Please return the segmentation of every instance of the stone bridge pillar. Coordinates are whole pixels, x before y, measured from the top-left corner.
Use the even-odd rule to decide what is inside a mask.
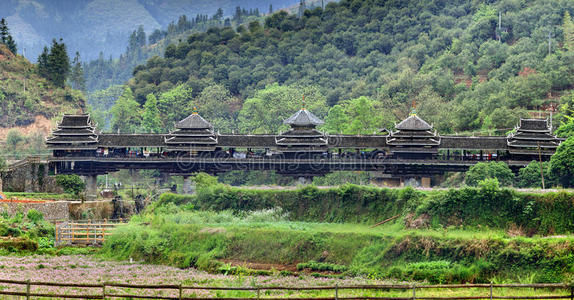
[[[85,176],[86,188],[86,196],[87,200],[96,200],[98,192],[97,187],[97,175],[87,175],[89,176]]]
[[[297,183],[301,185],[307,185],[312,184],[313,178],[314,177],[308,176],[301,176],[297,178]]]
[[[187,175],[185,176],[183,176],[183,183],[182,190],[184,194],[192,194],[193,192],[192,180],[191,176]]]

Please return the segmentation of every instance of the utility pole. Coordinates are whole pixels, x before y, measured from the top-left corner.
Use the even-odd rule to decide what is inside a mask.
[[[537,142],[538,147],[539,161],[540,171],[541,173],[542,189],[545,189],[545,183],[543,171],[543,167],[541,157],[541,151],[540,142]]]

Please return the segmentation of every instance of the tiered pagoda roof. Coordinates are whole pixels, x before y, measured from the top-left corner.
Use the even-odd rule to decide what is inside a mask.
[[[556,136],[552,134],[552,130],[548,123],[548,119],[522,119],[521,117],[519,125],[515,128],[517,132],[511,133],[507,136],[507,144],[509,148],[509,152],[512,154],[517,154],[532,153],[532,150],[540,148],[542,155],[552,155],[561,142]]]
[[[413,112],[409,117],[397,124],[395,126],[396,131],[390,132],[386,139],[387,144],[391,146],[391,152],[407,152],[421,153],[437,152],[438,146],[440,143],[440,136],[437,135],[436,131],[433,131],[433,126],[428,123],[419,117]]]
[[[207,121],[198,114],[195,108],[193,113],[175,125],[176,129],[165,136],[165,143],[167,146],[167,151],[213,151],[217,143],[217,136],[214,132],[212,124]]]
[[[294,152],[302,150],[313,151],[325,151],[328,144],[328,138],[325,133],[319,131],[314,127],[324,124],[324,122],[303,107],[303,108],[284,121],[283,123],[291,126],[291,129],[286,132],[282,133],[275,138],[276,143],[281,151],[288,152]]]
[[[58,125],[56,130],[53,131],[51,136],[46,140],[47,148],[54,150],[93,150],[97,149],[98,137],[95,127],[90,118],[90,114],[65,114],[62,120]]]

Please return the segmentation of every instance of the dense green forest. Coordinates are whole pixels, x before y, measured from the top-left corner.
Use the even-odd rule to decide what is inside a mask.
[[[150,93],[156,96],[164,130],[168,129],[195,105],[199,105],[201,114],[213,123],[220,132],[236,131],[260,133],[281,130],[281,121],[300,105],[300,100],[304,93],[312,110],[327,121],[324,130],[331,132],[370,133],[379,128],[389,126],[407,115],[412,102],[416,103],[418,113],[433,124],[443,134],[470,131],[503,129],[497,133],[504,133],[514,127],[519,117],[543,109],[559,109],[567,115],[572,106],[571,88],[574,81],[574,49],[571,40],[574,35],[570,14],[574,13],[574,2],[570,1],[427,1],[353,1],[347,0],[306,11],[301,17],[280,12],[266,18],[263,24],[255,22],[234,29],[230,27],[214,27],[166,47],[163,57],[155,56],[136,68],[133,79],[129,81],[130,93],[138,104],[129,107],[136,108],[143,107]],[[190,94],[192,98],[169,102],[177,93]],[[134,127],[116,126],[121,130],[139,130]],[[559,122],[566,120],[563,113],[555,119]]]
[[[167,28],[168,24],[183,14],[191,15],[202,14],[213,14],[221,7],[225,16],[232,16],[237,6],[258,10],[267,13],[270,4],[275,10],[298,4],[298,0],[168,0],[59,0],[1,0],[0,5],[0,18],[6,18],[10,24],[15,25],[13,35],[19,44],[19,54],[24,54],[30,59],[37,57],[42,51],[43,47],[54,38],[62,38],[67,41],[71,53],[80,52],[84,58],[91,60],[97,59],[100,51],[104,52],[106,57],[110,55],[117,57],[127,46],[126,36],[140,25],[144,26],[147,33],[151,34],[155,29]]]

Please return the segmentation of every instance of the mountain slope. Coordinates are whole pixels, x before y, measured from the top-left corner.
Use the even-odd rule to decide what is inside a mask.
[[[267,12],[271,3],[276,10],[299,2],[295,0],[267,0],[263,1],[247,0],[214,0],[210,1],[204,0],[192,1],[180,0],[32,0],[1,0],[0,5],[0,17],[7,19],[13,35],[19,45],[20,52],[26,47],[26,56],[35,60],[46,44],[54,38],[63,38],[68,45],[71,54],[78,50],[84,59],[96,59],[100,51],[108,55],[118,55],[124,51],[127,45],[127,36],[140,25],[143,25],[147,33],[151,33],[154,29],[165,27],[172,21],[183,15],[195,16],[197,14],[213,15],[219,7],[223,8],[226,16],[232,15],[237,5],[251,10],[257,8],[262,12]]]
[[[49,130],[46,124],[52,118],[64,112],[77,112],[83,110],[84,104],[84,97],[81,92],[72,90],[68,88],[63,89],[52,87],[47,81],[36,74],[35,66],[23,57],[13,55],[5,46],[0,45],[0,90],[0,139],[2,139],[6,128],[17,127],[32,127],[30,128],[42,127],[44,131]],[[33,123],[42,123],[37,126]]]
[[[212,28],[205,33],[190,35],[188,39],[168,48],[164,58],[153,58],[145,65],[137,67],[131,86],[139,102],[143,103],[148,93],[160,94],[179,84],[188,83],[197,95],[212,82],[223,86],[232,94],[248,102],[261,90],[274,83],[296,86],[317,86],[329,105],[348,105],[348,100],[368,95],[398,119],[406,117],[414,100],[419,113],[443,133],[453,133],[468,130],[511,130],[520,116],[527,116],[533,111],[559,106],[562,95],[568,95],[574,86],[574,50],[563,46],[563,20],[566,12],[574,13],[574,2],[564,0],[542,1],[491,1],[488,5],[469,0],[445,1],[409,1],[346,0],[328,4],[325,9],[310,10],[301,18],[280,12],[266,19],[264,27],[254,25],[237,33],[229,28]],[[547,35],[549,31],[554,32],[549,51]],[[499,12],[503,24],[497,25]],[[249,110],[238,115],[250,115]]]

